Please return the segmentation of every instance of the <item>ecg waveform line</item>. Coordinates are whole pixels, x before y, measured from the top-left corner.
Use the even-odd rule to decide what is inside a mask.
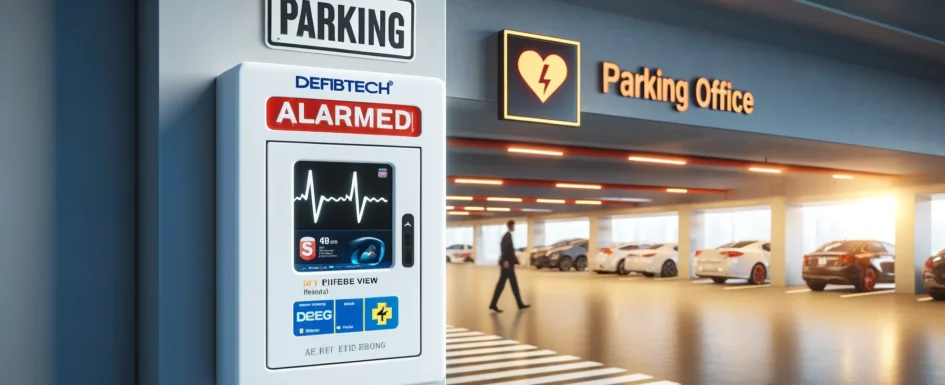
[[[357,172],[353,172],[351,186],[348,194],[343,197],[328,197],[323,195],[319,195],[317,204],[312,201],[315,195],[315,189],[312,169],[308,173],[305,192],[300,196],[294,198],[294,201],[304,200],[311,203],[313,218],[313,223],[318,223],[319,217],[322,210],[322,205],[326,202],[354,202],[357,221],[360,224],[367,203],[386,203],[389,201],[382,197],[376,198],[366,196],[362,199],[359,195],[358,179]]]

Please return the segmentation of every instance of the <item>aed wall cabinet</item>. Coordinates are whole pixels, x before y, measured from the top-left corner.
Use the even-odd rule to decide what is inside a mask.
[[[445,377],[445,332],[444,263],[440,257],[424,259],[424,251],[442,251],[445,190],[445,87],[440,79],[389,74],[254,63],[244,63],[220,75],[217,83],[218,141],[217,158],[218,325],[217,348],[219,383],[228,385],[363,384],[381,385],[441,383]]]

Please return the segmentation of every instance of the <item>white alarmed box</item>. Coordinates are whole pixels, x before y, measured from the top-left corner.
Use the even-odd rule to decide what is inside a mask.
[[[217,77],[217,186],[218,382],[225,385],[373,384],[379,385],[440,383],[445,377],[444,261],[440,256],[445,222],[445,89],[442,81],[435,78],[321,68],[252,63],[243,63]]]

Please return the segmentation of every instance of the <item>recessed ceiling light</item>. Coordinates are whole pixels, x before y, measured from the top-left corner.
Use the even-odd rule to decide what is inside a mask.
[[[564,152],[555,150],[549,150],[535,149],[515,147],[509,147],[507,152],[514,153],[521,153],[538,155],[555,156],[562,156]]]
[[[833,177],[835,179],[841,179],[850,180],[855,178],[851,175],[841,174],[834,174]]]
[[[455,183],[468,184],[474,184],[495,185],[503,185],[503,180],[485,179],[457,178],[459,179],[455,179]]]
[[[577,200],[576,199],[575,204],[586,205],[601,205],[602,203],[601,201],[597,200]]]
[[[455,208],[455,206],[446,206],[446,210],[454,210]]]
[[[565,204],[566,202],[565,200],[561,199],[546,199],[540,198],[535,201],[538,203],[559,204]]]
[[[539,209],[525,208],[520,211],[527,212],[553,212],[553,210],[547,209]]]
[[[447,196],[446,199],[447,200],[469,201],[473,201],[473,197],[469,196]]]
[[[483,211],[486,209],[483,207],[478,207],[468,206],[463,208],[465,209],[463,210],[470,211]]]
[[[459,211],[452,211],[447,213],[449,214],[447,215],[454,215],[459,216],[470,215],[470,213],[469,212]]]
[[[673,159],[659,158],[640,156],[632,156],[628,157],[629,161],[641,162],[654,163],[667,164],[680,165],[684,165],[687,163],[685,160]]]
[[[772,168],[756,167],[750,167],[749,170],[753,172],[768,173],[778,174],[783,173],[781,169]]]
[[[600,198],[601,200],[608,201],[632,202],[649,202],[653,201],[651,199],[643,198],[635,198],[613,197],[603,197],[605,198]]]
[[[675,188],[667,188],[666,191],[670,193],[687,193],[688,191],[687,189]]]
[[[509,208],[494,207],[490,207],[486,209],[487,211],[502,212],[509,212],[512,210]]]
[[[487,201],[491,201],[512,202],[522,202],[522,198],[518,198],[500,197],[489,197],[488,196]]]
[[[595,189],[599,190],[603,187],[600,185],[585,184],[567,183],[557,183],[555,187],[561,188],[584,189]]]

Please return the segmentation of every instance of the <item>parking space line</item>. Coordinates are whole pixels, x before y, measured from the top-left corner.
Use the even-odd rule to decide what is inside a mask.
[[[447,330],[447,338],[467,337],[483,335],[483,333],[474,331],[462,332],[451,333]]]
[[[446,358],[455,357],[460,357],[484,354],[521,351],[536,349],[536,346],[528,345],[516,345],[512,346],[507,346],[492,348],[472,349],[468,350],[452,351],[446,352]]]
[[[639,381],[648,380],[653,378],[652,376],[636,373],[638,374],[633,374],[610,378],[601,379],[597,380],[593,380],[577,383],[572,383],[569,385],[613,385],[622,384]]]
[[[731,286],[725,287],[722,289],[727,290],[737,290],[752,289],[769,287],[772,285],[768,284],[763,284],[765,285],[755,285],[735,286]]]
[[[557,356],[541,358],[524,359],[512,361],[508,361],[475,365],[461,366],[447,369],[446,372],[447,375],[491,370],[505,368],[518,367],[530,365],[540,364],[555,363],[578,360],[580,358],[573,356],[566,355],[562,356]]]
[[[448,338],[452,336],[449,336],[446,340],[447,345],[448,344],[458,343],[471,342],[484,341],[497,340],[503,337],[492,335],[485,335],[481,336],[458,338]]]
[[[557,354],[556,352],[549,350],[534,350],[528,351],[511,353],[497,354],[464,358],[450,359],[446,360],[446,365],[451,365],[473,363],[495,361],[509,359],[523,358],[544,356]]]
[[[849,294],[841,295],[840,298],[848,298],[864,296],[878,295],[885,294],[890,294],[896,292],[893,290],[883,290],[881,291],[877,291],[861,293]]]
[[[518,344],[518,341],[508,340],[501,340],[497,341],[478,342],[468,343],[447,345],[445,349],[449,350],[486,347],[508,345]]]
[[[449,378],[446,380],[446,384],[459,384],[492,380],[496,379],[522,376],[571,370],[602,366],[603,364],[596,362],[585,361],[587,362],[582,362],[558,365],[547,366],[532,368],[490,373]]]
[[[469,329],[461,328],[448,328],[446,331],[446,333],[465,332],[469,331],[467,330]]]
[[[512,381],[490,384],[493,385],[534,385],[551,383],[598,376],[606,375],[625,372],[625,369],[613,368],[602,369],[562,374]]]
[[[917,301],[922,302],[931,301],[934,299],[931,297],[920,297],[922,298],[918,298]]]
[[[795,294],[800,293],[811,292],[812,290],[808,288],[809,289],[801,289],[791,290],[784,292],[787,294]]]

